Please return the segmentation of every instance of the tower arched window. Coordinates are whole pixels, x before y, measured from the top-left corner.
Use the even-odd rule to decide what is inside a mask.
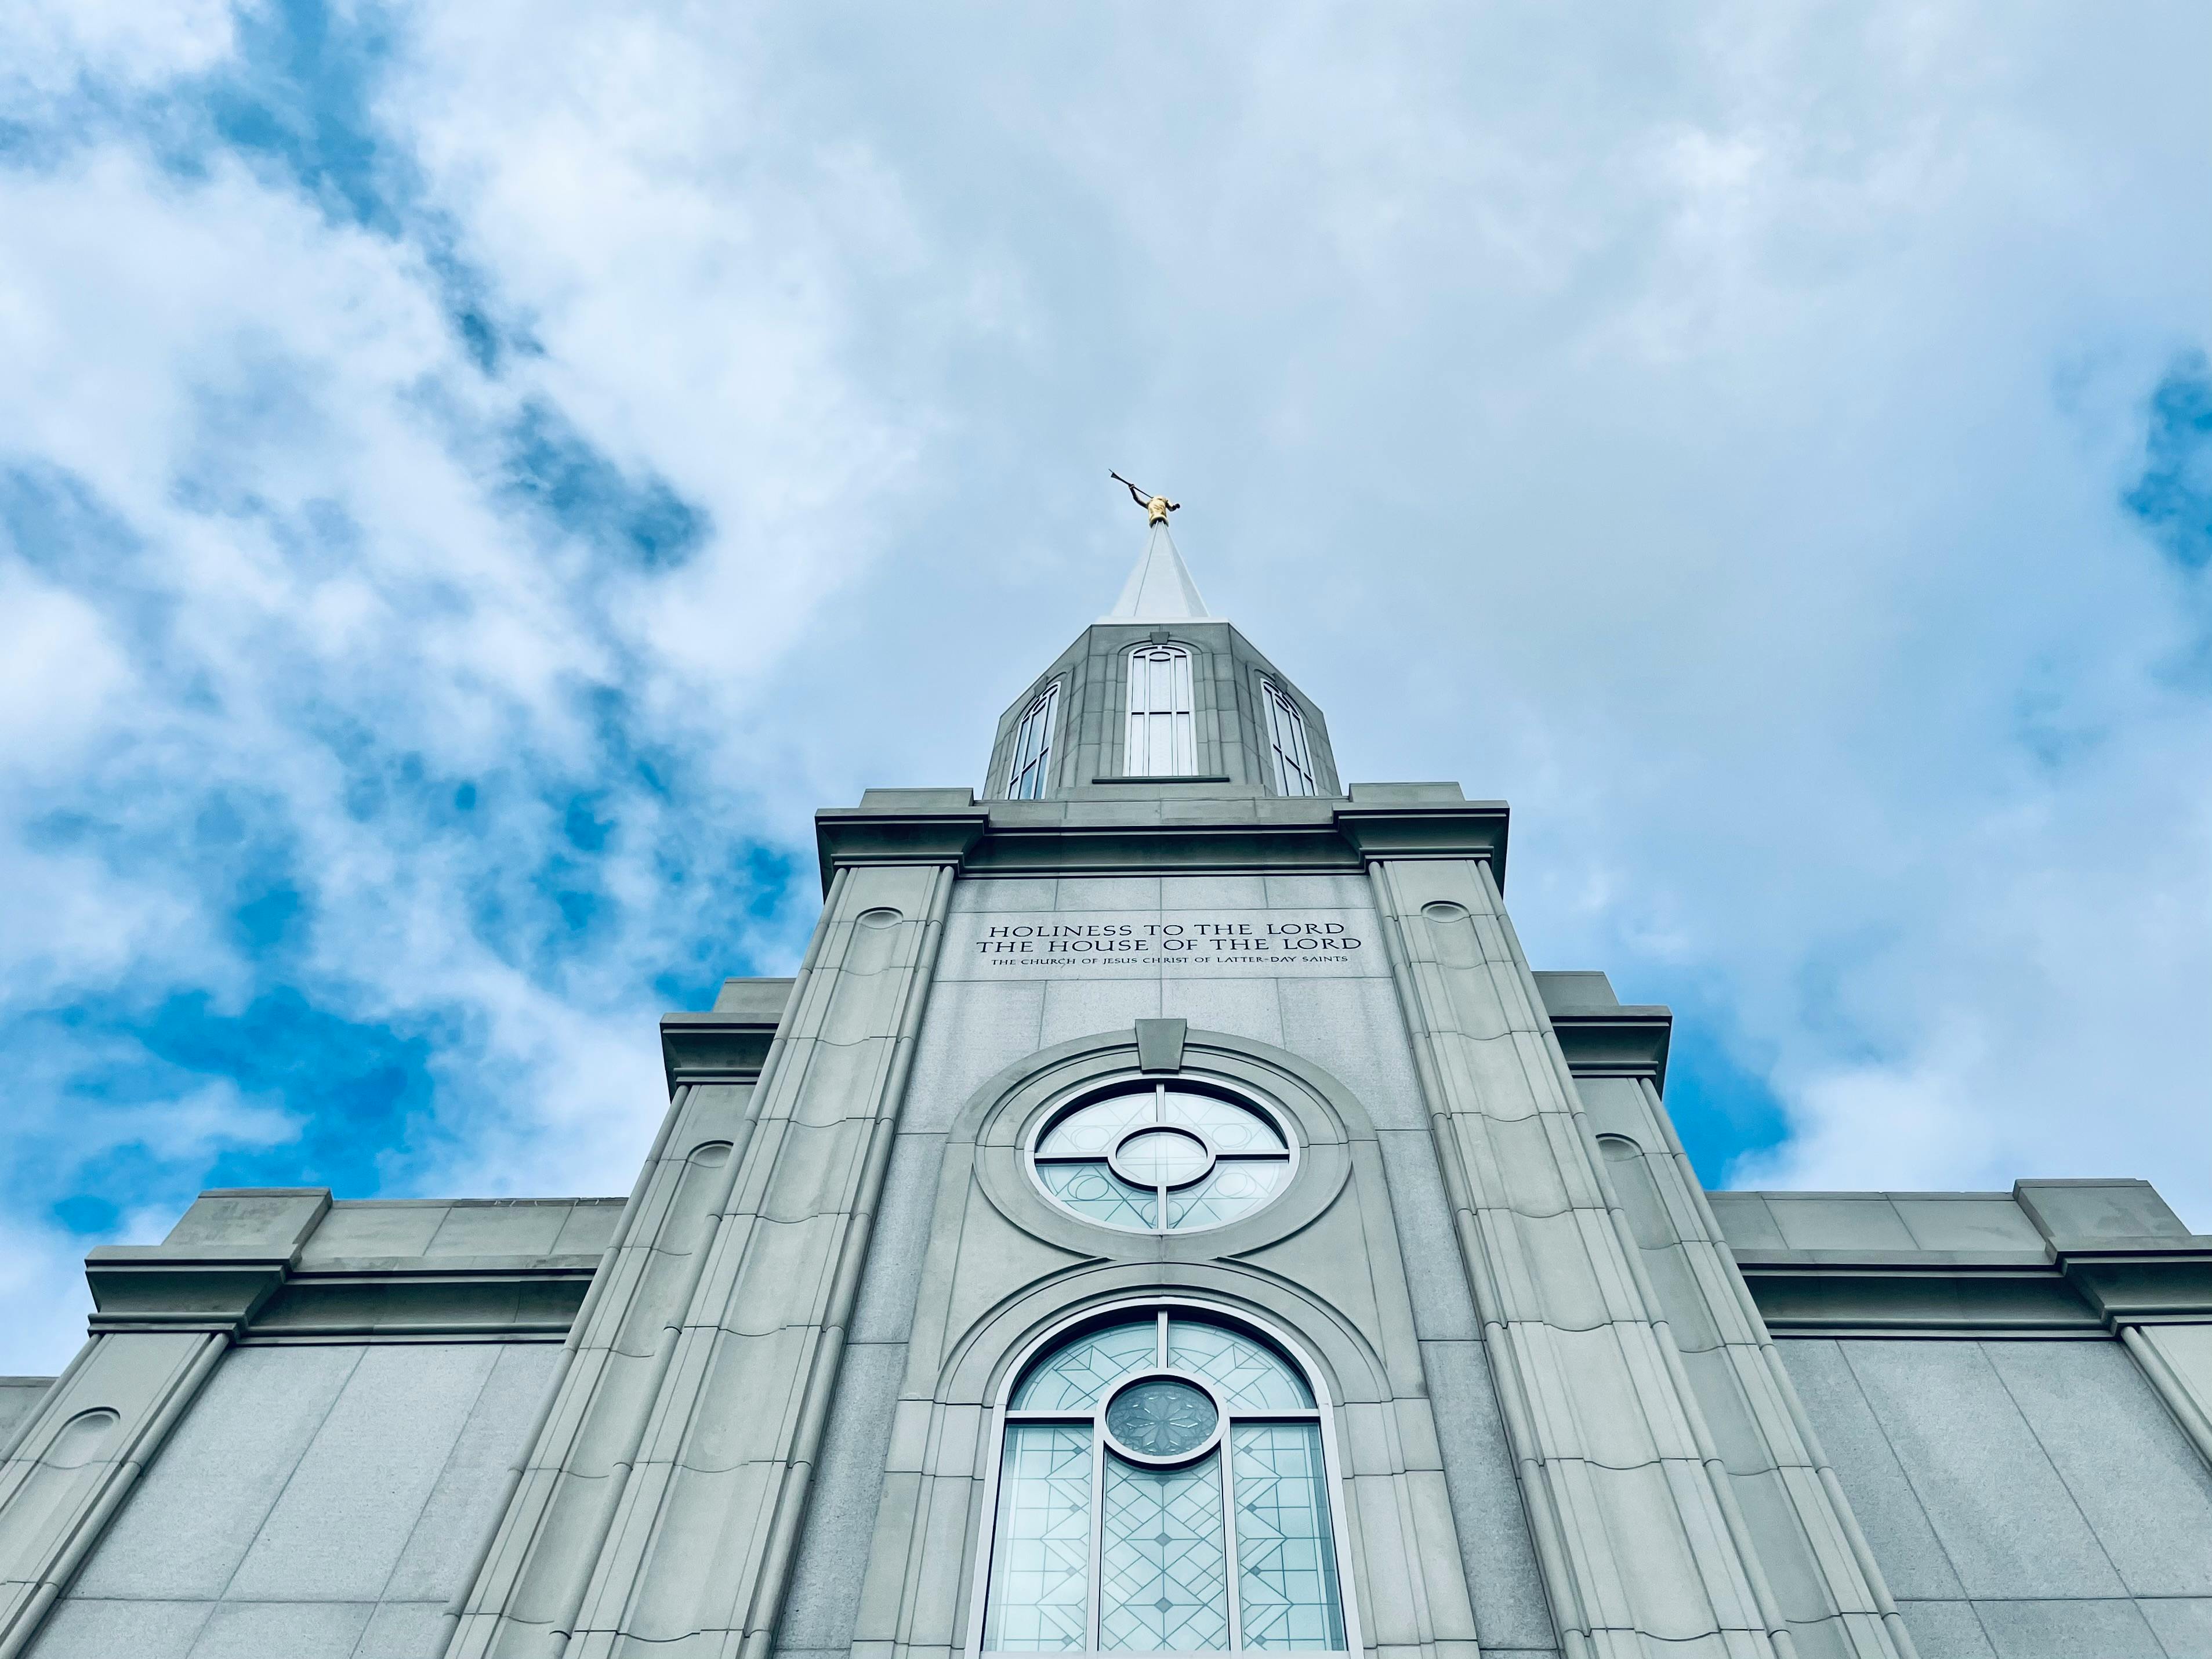
[[[1130,776],[1188,775],[1197,771],[1190,652],[1182,646],[1148,644],[1136,647],[1128,656],[1128,716],[1123,771]]]
[[[1007,778],[1006,794],[1010,799],[1035,799],[1042,798],[1048,780],[1054,724],[1060,683],[1054,679],[1025,711],[1017,730]]]
[[[1313,796],[1318,792],[1303,716],[1296,702],[1270,680],[1261,680],[1262,698],[1266,707],[1275,784],[1279,793],[1287,796]]]
[[[980,1646],[987,1651],[1060,1652],[1347,1651],[1328,1447],[1315,1388],[1274,1345],[1201,1309],[1170,1305],[1123,1309],[1050,1346],[1019,1372],[1004,1405]]]

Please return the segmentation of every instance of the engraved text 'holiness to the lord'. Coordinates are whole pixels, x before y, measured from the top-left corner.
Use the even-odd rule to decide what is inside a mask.
[[[1009,967],[1100,959],[1228,960],[1261,958],[1345,962],[1349,953],[1364,949],[1364,942],[1343,922],[1321,920],[1259,921],[1179,920],[987,924],[975,945],[977,956],[994,965]]]

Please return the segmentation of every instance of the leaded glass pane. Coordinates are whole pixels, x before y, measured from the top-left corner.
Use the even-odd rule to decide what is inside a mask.
[[[994,1535],[992,1589],[987,1607],[984,1644],[988,1649],[1032,1651],[1083,1650],[1088,1644],[1092,1431],[1090,1425],[1015,1423],[1007,1426]]]
[[[1167,1227],[1171,1231],[1202,1228],[1223,1224],[1257,1209],[1270,1200],[1288,1178],[1288,1160],[1248,1159],[1218,1162],[1206,1177],[1188,1188],[1168,1193]]]
[[[1046,1129],[1035,1145],[1036,1175],[1048,1192],[1077,1213],[1102,1224],[1133,1231],[1188,1230],[1223,1225],[1275,1200],[1290,1183],[1292,1149],[1278,1121],[1257,1107],[1214,1095],[1149,1085],[1113,1093],[1064,1113]],[[1174,1131],[1185,1130],[1211,1144],[1218,1162],[1209,1173],[1205,1146]]]
[[[1290,698],[1271,683],[1263,683],[1279,790],[1282,794],[1311,796],[1316,789],[1310,757],[1302,714]]]
[[[1224,1649],[1229,1644],[1219,1454],[1218,1450],[1194,1465],[1168,1471],[1139,1469],[1109,1454],[1106,1460],[1102,1552],[1100,1644],[1104,1650],[1188,1652]]]
[[[1125,1183],[1103,1162],[1072,1164],[1039,1163],[1035,1167],[1046,1188],[1064,1205],[1106,1225],[1147,1231],[1155,1227],[1158,1200],[1153,1190]]]
[[[1120,1148],[1116,1158],[1121,1169],[1149,1185],[1181,1186],[1199,1177],[1206,1169],[1210,1159],[1205,1147],[1195,1137],[1172,1127],[1149,1128],[1130,1137]]]
[[[1320,1435],[1317,1424],[1247,1424],[1233,1429],[1233,1493],[1239,1567],[1238,1586],[1243,1644],[1249,1649],[1336,1650],[1345,1646]]]
[[[1128,662],[1128,714],[1123,770],[1128,775],[1168,775],[1191,773],[1196,767],[1190,653],[1180,647],[1142,647],[1132,653]]]
[[[1192,1127],[1202,1132],[1220,1152],[1230,1153],[1285,1150],[1282,1136],[1261,1115],[1238,1104],[1214,1097],[1169,1090],[1163,1101],[1164,1121]]]
[[[1038,1157],[1079,1156],[1104,1157],[1124,1131],[1137,1123],[1151,1120],[1154,1115],[1155,1091],[1146,1089],[1090,1103],[1061,1118],[1040,1140],[1036,1150]]]
[[[1138,655],[1139,696],[1137,711],[1146,713],[1165,712],[1171,708],[1172,682],[1170,674],[1171,657],[1166,651],[1144,651]]]
[[[1013,799],[1042,799],[1049,759],[1051,728],[1060,689],[1056,681],[1025,713],[1016,736],[1008,792]]]
[[[1219,1389],[1233,1413],[1311,1410],[1316,1403],[1307,1385],[1279,1356],[1256,1341],[1219,1326],[1176,1318],[1170,1323],[1168,1347],[1170,1366],[1204,1377]]]
[[[1093,1412],[1112,1382],[1134,1370],[1152,1368],[1158,1361],[1158,1316],[1147,1313],[1137,1319],[1091,1332],[1060,1349],[1023,1382],[1010,1404],[1016,1410]]]

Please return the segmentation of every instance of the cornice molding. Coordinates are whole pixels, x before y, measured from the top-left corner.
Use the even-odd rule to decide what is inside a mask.
[[[95,1305],[88,1324],[93,1335],[123,1331],[200,1331],[238,1334],[285,1282],[293,1255],[276,1255],[257,1247],[106,1246],[94,1249],[86,1258],[86,1277]]]
[[[750,1082],[758,1077],[780,1024],[780,1016],[769,1018],[755,1012],[667,1012],[659,1022],[665,1079],[672,1099],[678,1087],[689,1084]]]
[[[566,1335],[603,1257],[599,1254],[375,1255],[316,1259],[307,1256],[308,1244],[335,1207],[325,1188],[216,1189],[202,1194],[162,1245],[97,1247],[86,1258],[86,1273],[94,1304],[89,1334],[203,1332],[236,1342],[556,1340]]]
[[[240,1334],[245,1345],[340,1341],[560,1340],[567,1336],[602,1260],[599,1255],[534,1257],[413,1258],[328,1264],[292,1273]]]
[[[817,848],[825,895],[836,866],[845,865],[920,864],[963,864],[989,830],[989,812],[981,805],[951,810],[882,805],[851,809],[822,809],[816,813]],[[906,793],[942,795],[942,791],[872,792],[869,794]]]
[[[2100,1316],[2106,1325],[2203,1322],[2212,1318],[2212,1239],[2195,1238],[2181,1248],[2164,1240],[2112,1241],[2061,1253],[2057,1264],[2070,1287]]]
[[[1385,859],[1479,859],[1489,864],[1493,879],[1503,890],[1510,817],[1506,803],[1493,801],[1368,805],[1356,800],[1336,810],[1334,819],[1338,833],[1358,854],[1362,863]]]
[[[238,1342],[558,1340],[565,1337],[602,1259],[599,1255],[370,1258],[299,1267],[293,1258],[261,1255],[251,1249],[153,1247],[104,1247],[91,1253],[85,1266],[96,1306],[88,1325],[92,1334],[192,1331],[221,1333]]]
[[[2032,1252],[1863,1251],[1737,1249],[1731,1252],[1772,1335],[1778,1336],[2105,1338],[2129,1324],[2212,1322],[2212,1238],[2181,1241],[2144,1239]]]
[[[1572,1074],[1577,1077],[1620,1077],[1645,1079],[1662,1095],[1671,1037],[1672,1011],[1659,1006],[1624,1006],[1607,1010],[1548,1012],[1552,1024]]]
[[[1156,799],[976,802],[968,791],[870,791],[859,807],[817,811],[817,839],[824,892],[840,866],[892,863],[950,863],[965,874],[1037,876],[1127,873],[1358,873],[1379,859],[1458,859],[1486,861],[1502,889],[1510,813],[1504,802],[1437,799],[1447,786],[1356,786],[1350,799],[1164,794]]]

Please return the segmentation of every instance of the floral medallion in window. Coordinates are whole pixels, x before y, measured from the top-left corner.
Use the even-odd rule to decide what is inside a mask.
[[[1314,1389],[1281,1352],[1243,1331],[1182,1308],[1127,1312],[1065,1340],[1030,1364],[1006,1401],[992,1533],[981,1556],[989,1565],[981,1645],[986,1651],[1042,1653],[1261,1651],[1353,1652],[1342,1605],[1330,1462]]]
[[[1286,1189],[1296,1162],[1296,1145],[1274,1110],[1247,1097],[1174,1084],[1142,1081],[1085,1096],[1047,1118],[1031,1149],[1032,1168],[1040,1184],[1059,1206],[1094,1224],[1134,1232],[1183,1232],[1224,1225],[1257,1211]]]

